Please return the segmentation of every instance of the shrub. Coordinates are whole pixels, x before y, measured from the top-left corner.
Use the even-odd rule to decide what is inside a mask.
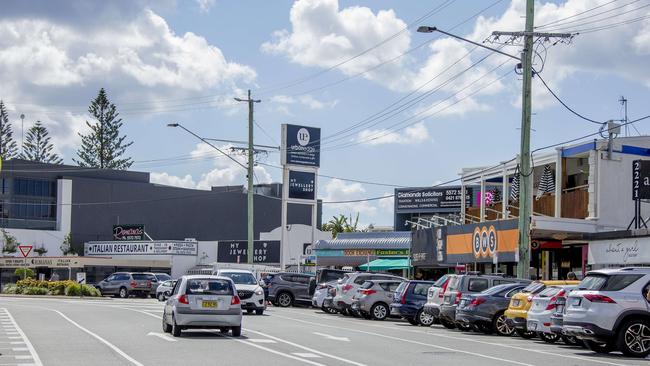
[[[26,288],[22,290],[22,293],[26,295],[48,295],[49,291],[45,288],[39,287],[26,287]]]
[[[14,273],[17,276],[21,278],[31,278],[35,277],[35,274],[33,270],[29,268],[17,268]]]
[[[85,296],[97,297],[101,296],[101,292],[99,290],[92,286],[86,285],[82,285],[82,289],[84,297]]]
[[[3,288],[2,293],[9,294],[20,294],[21,292],[20,288],[15,284],[6,284]]]
[[[69,285],[65,287],[64,294],[67,296],[80,296],[81,291],[81,287],[79,284],[75,283],[71,284],[69,284]]]

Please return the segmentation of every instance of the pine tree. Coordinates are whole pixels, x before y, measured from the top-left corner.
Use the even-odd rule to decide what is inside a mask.
[[[52,152],[53,146],[50,140],[49,133],[46,127],[38,120],[27,132],[26,139],[23,151],[21,154],[21,158],[27,160],[38,162],[54,164],[60,164],[64,161],[56,153]]]
[[[2,100],[0,100],[0,155],[3,160],[11,159],[17,157],[18,151],[17,145],[13,138],[12,124],[9,121],[7,110]]]
[[[90,167],[104,169],[127,169],[131,166],[133,162],[131,158],[121,158],[124,154],[126,150],[133,142],[125,142],[126,135],[120,137],[120,129],[123,124],[115,105],[110,102],[103,87],[89,107],[90,114],[96,119],[96,123],[85,122],[91,130],[87,135],[79,134],[82,140],[80,149],[77,151],[78,159],[73,159],[77,164],[83,167]]]

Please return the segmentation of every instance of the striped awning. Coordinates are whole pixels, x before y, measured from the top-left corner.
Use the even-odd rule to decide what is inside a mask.
[[[357,249],[410,249],[411,243],[411,231],[403,231],[401,232],[371,232],[339,233],[335,239],[329,240],[321,240],[316,243],[314,249],[317,250],[334,250]]]

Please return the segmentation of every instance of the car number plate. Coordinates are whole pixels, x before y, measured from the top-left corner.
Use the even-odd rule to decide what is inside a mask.
[[[202,303],[202,307],[205,308],[218,308],[218,302],[216,301],[209,301],[203,300]]]
[[[576,306],[576,307],[581,305],[581,298],[577,297],[576,298],[572,298],[571,300],[571,304],[572,306]]]
[[[535,322],[528,322],[528,323],[527,327],[529,331],[535,331],[537,328],[537,323]]]
[[[513,300],[513,304],[512,302],[513,307],[518,307],[520,304],[520,300]]]

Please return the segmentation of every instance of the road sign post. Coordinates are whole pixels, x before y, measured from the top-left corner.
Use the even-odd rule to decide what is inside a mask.
[[[83,286],[86,282],[86,273],[84,272],[77,272],[76,275],[76,281],[80,286],[80,297],[83,297]]]
[[[18,247],[24,259],[24,264],[23,279],[26,279],[27,269],[27,259],[26,259],[32,250],[34,246],[29,246],[19,245]]]

